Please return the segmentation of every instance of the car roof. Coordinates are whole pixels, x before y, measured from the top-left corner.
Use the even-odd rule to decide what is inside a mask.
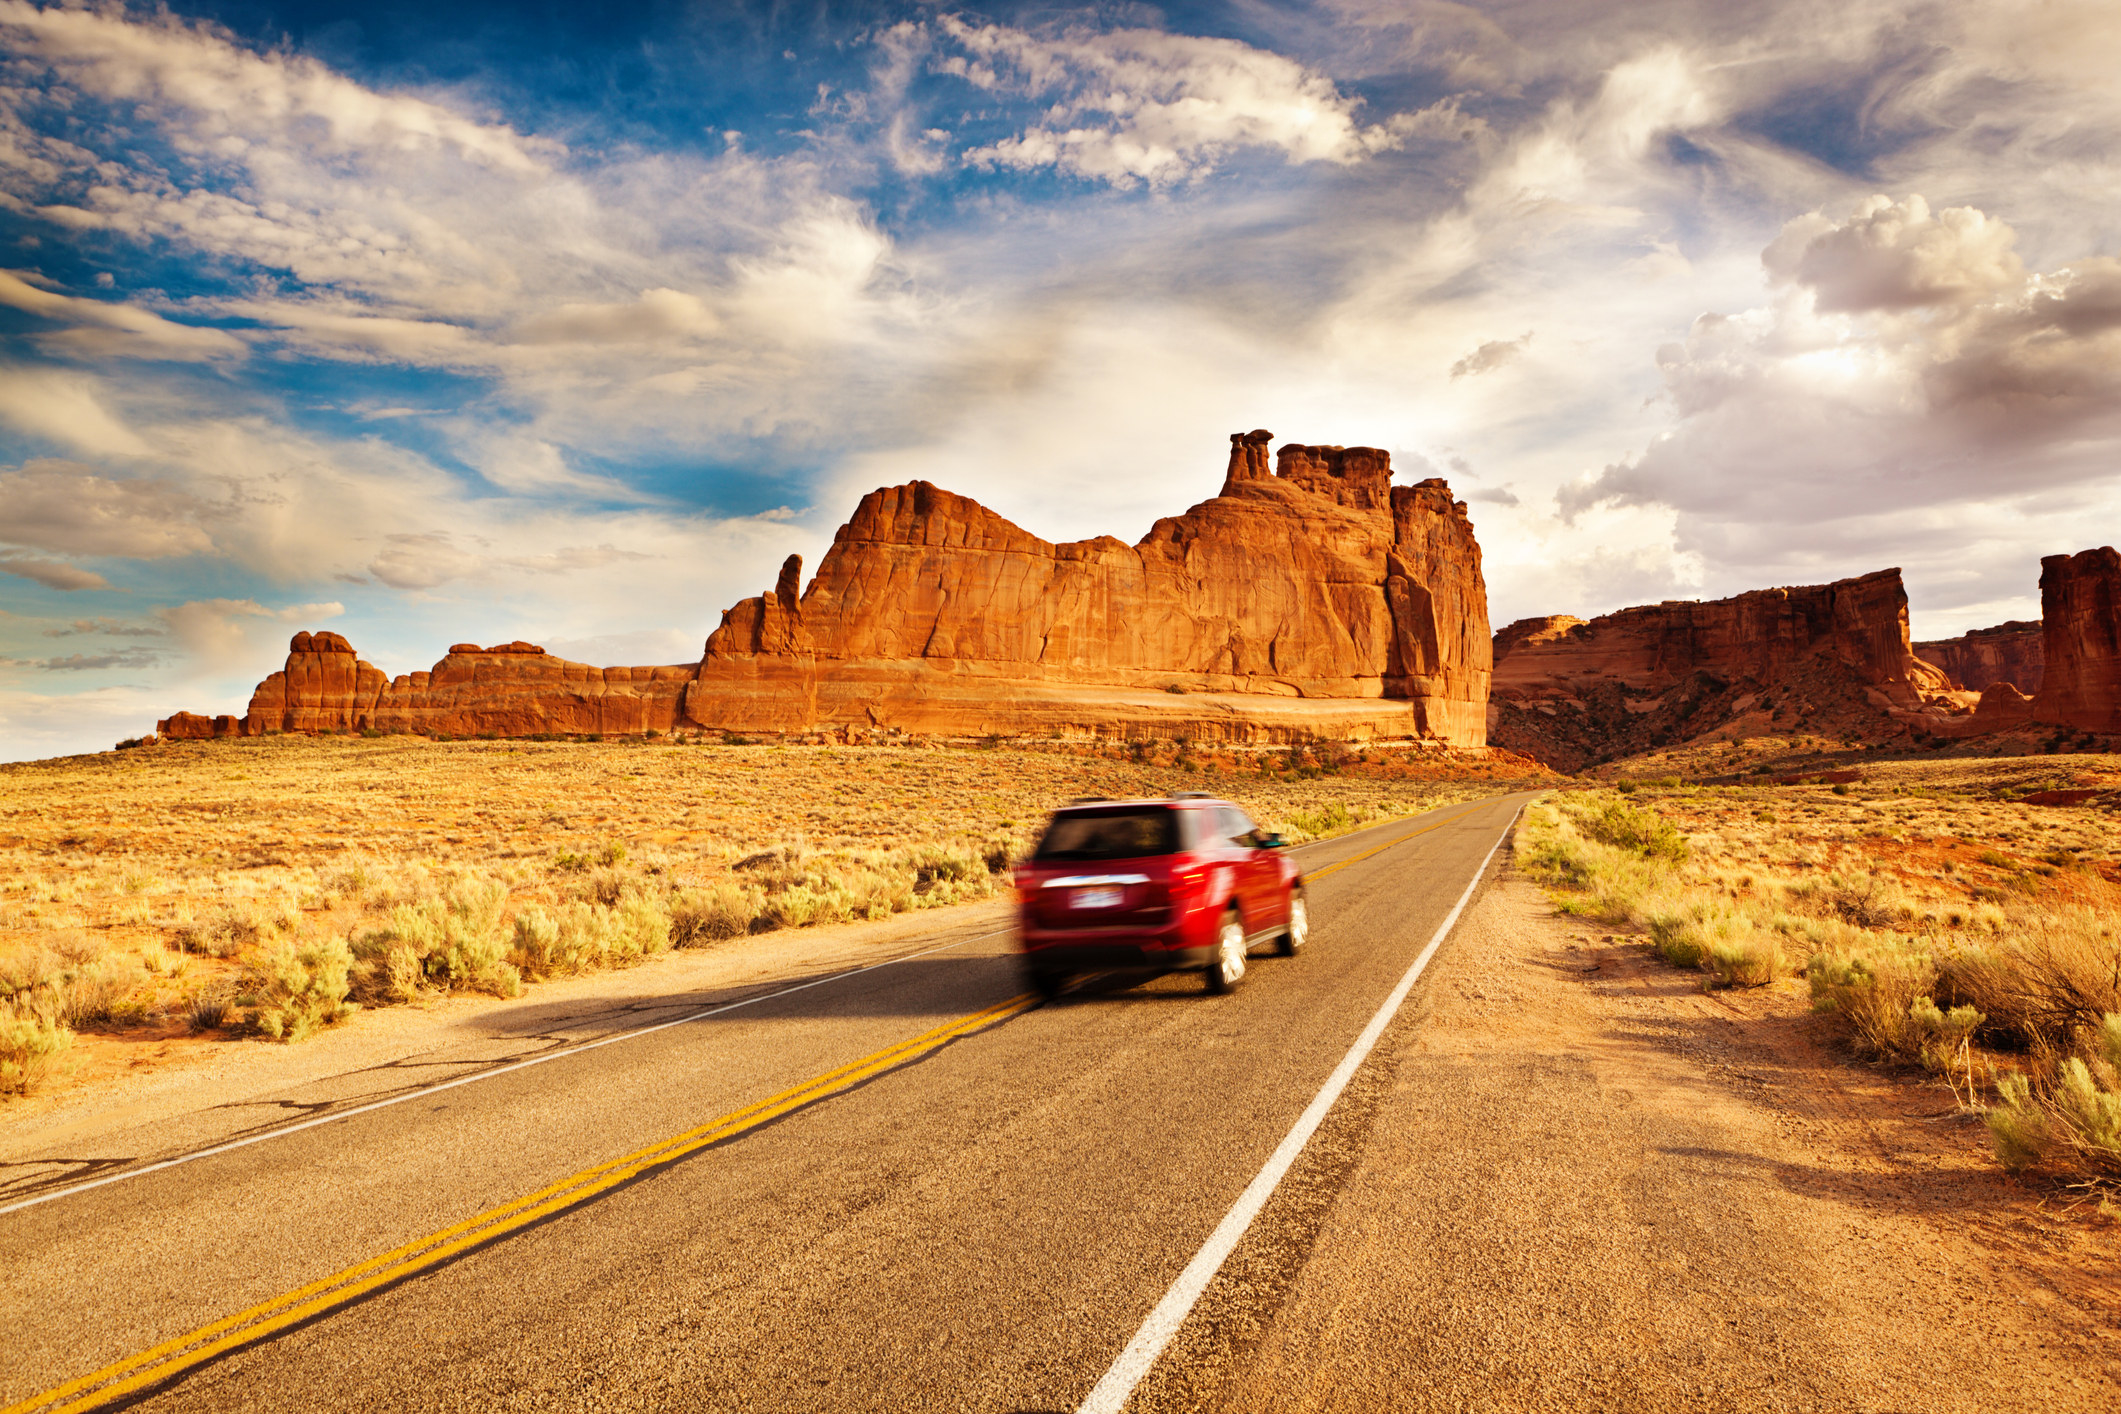
[[[1055,813],[1094,813],[1150,806],[1168,808],[1189,808],[1210,805],[1230,804],[1220,798],[1198,793],[1189,793],[1184,795],[1122,799],[1089,797],[1073,800]]]

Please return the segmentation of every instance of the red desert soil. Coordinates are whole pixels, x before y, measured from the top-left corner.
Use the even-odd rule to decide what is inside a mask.
[[[1958,1116],[1948,1091],[1850,1060],[1807,1009],[1801,980],[1754,992],[1703,994],[1697,975],[1670,968],[1637,946],[1554,916],[1533,884],[1512,878],[1484,893],[1284,1189],[1217,1280],[1136,1408],[1162,1410],[1624,1410],[2109,1411],[2121,1406],[2121,1271],[2112,1212],[2052,1187],[2012,1182],[1993,1163],[1979,1122]]]

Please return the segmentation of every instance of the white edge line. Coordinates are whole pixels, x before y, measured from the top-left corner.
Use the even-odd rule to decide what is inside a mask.
[[[285,1137],[313,1128],[556,1060],[566,1059],[612,1043],[634,1039],[847,978],[1005,933],[1011,929],[1003,928],[734,1002],[631,1031],[622,1032],[566,1049],[430,1085],[379,1101],[293,1124],[0,1206],[0,1216],[256,1144]],[[1387,822],[1371,828],[1381,829],[1400,822]]]
[[[1210,1282],[1319,1127],[1465,909],[1521,810],[1521,804],[1491,847],[1462,895],[1269,1159],[1141,1325],[1136,1334],[1079,1407],[1078,1414],[1118,1414],[1184,1322]]]
[[[423,1087],[402,1094],[238,1139],[1,1206],[0,1216],[270,1140],[278,1139],[310,1129],[553,1061],[570,1058],[610,1044],[635,1039],[885,967],[1009,932],[1005,927],[767,993],[716,1006],[664,1022],[603,1037],[575,1046]]]

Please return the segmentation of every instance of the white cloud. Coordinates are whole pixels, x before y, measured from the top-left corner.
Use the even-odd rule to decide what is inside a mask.
[[[1323,162],[1346,165],[1400,144],[1405,131],[1389,123],[1364,127],[1354,117],[1359,101],[1342,95],[1331,79],[1279,54],[1231,40],[1140,29],[1066,31],[1049,38],[999,24],[974,25],[948,15],[936,21],[940,36],[957,51],[940,53],[935,66],[980,88],[1051,100],[1041,124],[963,154],[972,166],[1027,168],[1051,167],[1118,186],[1166,185],[1204,174],[1230,152],[1250,147],[1278,151],[1292,164]]]
[[[169,15],[132,15],[116,10],[37,7],[22,0],[0,0],[0,22],[17,54],[42,59],[84,87],[115,98],[189,114],[186,136],[200,147],[240,152],[265,136],[323,153],[416,153],[447,150],[471,162],[513,172],[532,172],[541,166],[539,146],[503,126],[469,120],[449,108],[411,96],[378,94],[297,53],[253,54],[232,43],[219,30]]]

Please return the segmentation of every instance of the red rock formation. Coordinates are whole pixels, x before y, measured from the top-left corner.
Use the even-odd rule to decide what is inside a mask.
[[[953,735],[1077,732],[1256,740],[1383,736],[1482,746],[1491,652],[1479,551],[1465,508],[1439,479],[1394,488],[1387,453],[1377,449],[1291,445],[1268,467],[1269,432],[1234,434],[1223,492],[1182,515],[1162,520],[1134,547],[1109,537],[1064,544],[1043,541],[974,502],[920,481],[865,496],[803,593],[800,557],[789,557],[773,590],[728,609],[696,668],[596,669],[551,658],[531,644],[457,645],[436,669],[387,682],[335,634],[297,635],[285,669],[259,686],[243,731],[622,732],[692,726],[738,731],[843,732],[882,728]]]
[[[240,719],[228,714],[213,717],[183,712],[178,712],[157,724],[156,734],[166,740],[198,740],[241,735]]]
[[[2041,575],[2044,675],[2031,714],[2038,722],[2098,733],[2121,733],[2121,555],[2109,546],[2074,554],[2043,557]]]
[[[1917,657],[1943,670],[1958,688],[1977,693],[1996,683],[2009,683],[2025,693],[2036,693],[2042,680],[2044,635],[2041,622],[2015,621],[1972,631],[1952,639],[1917,642],[1912,645]]]
[[[246,736],[277,732],[347,731],[372,723],[374,707],[389,682],[383,673],[358,658],[348,641],[334,632],[302,633],[293,636],[284,670],[271,675],[255,690],[244,719]]]
[[[974,502],[921,481],[870,493],[836,537],[807,592],[796,598],[799,561],[791,560],[774,592],[735,605],[710,640],[684,709],[691,720],[724,729],[839,730],[884,726],[958,734],[1093,730],[1267,739],[1319,735],[1423,736],[1463,746],[1483,743],[1489,647],[1479,552],[1463,507],[1440,481],[1392,488],[1388,454],[1374,449],[1284,447],[1279,472],[1267,469],[1265,431],[1235,435],[1223,493],[1180,516],[1159,521],[1135,547],[1107,537],[1061,545],[1041,540]]]
[[[205,730],[203,717],[181,712],[158,724],[158,733],[172,738],[370,730],[440,735],[622,734],[674,728],[682,691],[695,672],[691,665],[603,669],[551,657],[540,647],[519,641],[487,648],[459,643],[431,670],[390,678],[358,657],[344,638],[334,633],[299,633],[292,639],[286,667],[259,684],[244,718],[221,717]]]
[[[1760,711],[1762,730],[1849,730],[1852,715],[1874,730],[1904,731],[1891,712],[1918,712],[1949,685],[1942,672],[1914,657],[1907,634],[1907,600],[1896,568],[1827,585],[1755,591],[1715,602],[1674,601],[1624,610],[1586,622],[1560,617],[1517,622],[1498,635],[1491,716],[1492,740],[1566,769],[1705,734],[1748,712]]]
[[[1663,692],[1696,670],[1765,683],[1802,659],[1824,656],[1851,668],[1902,706],[1918,707],[1922,691],[1946,688],[1943,674],[1914,658],[1907,634],[1907,603],[1898,568],[1826,585],[1754,591],[1717,602],[1678,601],[1627,609],[1564,629],[1525,630],[1525,621],[1509,626],[1517,641],[1496,654],[1495,694],[1553,691],[1591,680],[1609,679],[1641,694]]]

